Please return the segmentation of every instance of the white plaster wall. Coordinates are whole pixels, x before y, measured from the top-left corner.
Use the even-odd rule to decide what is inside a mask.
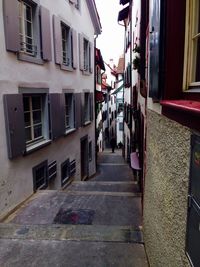
[[[19,86],[49,88],[50,93],[54,92],[61,93],[63,89],[73,89],[77,92],[81,92],[84,89],[89,89],[92,93],[94,90],[94,75],[83,75],[78,67],[76,71],[70,72],[60,70],[60,67],[54,63],[54,54],[52,62],[45,63],[44,66],[17,60],[17,56],[11,52],[7,52],[5,47],[2,6],[2,0],[0,0],[0,40],[0,54],[1,58],[0,71],[0,145],[0,215],[7,212],[33,193],[32,168],[44,160],[48,159],[49,163],[57,159],[58,174],[54,184],[53,188],[60,188],[60,164],[68,158],[71,160],[76,159],[76,179],[80,179],[80,138],[88,134],[88,140],[93,142],[93,159],[89,165],[89,175],[95,174],[95,126],[94,121],[89,126],[84,127],[65,137],[60,138],[56,141],[46,147],[39,150],[29,155],[11,160],[7,158],[7,151],[3,103],[2,98],[4,94],[17,94]],[[41,0],[40,3],[50,10],[51,16],[54,14],[60,16],[71,23],[71,24],[78,32],[82,32],[88,37],[90,41],[93,41],[94,31],[89,12],[85,1],[81,1],[81,13],[66,0],[53,1]],[[53,52],[53,32],[51,23],[52,43],[52,54]]]

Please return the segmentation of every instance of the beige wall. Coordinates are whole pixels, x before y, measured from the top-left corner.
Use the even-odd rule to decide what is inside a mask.
[[[187,206],[187,202],[189,175],[190,151],[190,133],[189,129],[152,111],[148,111],[147,118],[148,123],[147,142],[147,172],[145,182],[144,207],[144,234],[146,249],[151,267],[190,267],[189,263],[185,254],[185,240],[186,228]]]

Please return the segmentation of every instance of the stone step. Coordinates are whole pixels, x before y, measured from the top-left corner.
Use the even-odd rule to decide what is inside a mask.
[[[138,182],[107,182],[95,182],[87,181],[85,182],[73,182],[71,185],[67,187],[65,191],[86,191],[113,192],[124,192],[131,193],[129,192],[135,193],[139,193],[139,187],[137,183]]]
[[[63,225],[57,224],[45,225],[30,225],[8,224],[0,223],[0,239],[10,239],[47,240],[62,240],[73,241],[108,242],[135,243],[143,244],[143,236],[141,227],[136,228],[132,226],[119,226],[97,225]]]

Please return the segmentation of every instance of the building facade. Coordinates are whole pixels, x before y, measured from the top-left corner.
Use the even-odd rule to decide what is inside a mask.
[[[126,37],[130,26],[132,53],[125,63],[125,69],[131,63],[131,79],[130,86],[126,85],[125,94],[125,142],[130,133],[130,156],[132,168],[137,171],[143,194],[144,236],[147,255],[151,266],[199,266],[200,260],[198,249],[200,244],[199,225],[200,218],[199,175],[199,154],[200,148],[199,127],[200,101],[199,94],[199,34],[200,8],[199,1],[173,1],[147,0],[135,1],[121,0],[120,4],[125,5],[119,14],[118,21],[124,23]],[[127,125],[128,121],[132,121],[132,137]],[[127,43],[125,39],[125,57],[127,53]],[[126,107],[126,101],[130,106],[131,113]],[[127,157],[128,147],[126,143],[125,156]],[[128,74],[125,70],[125,81]],[[126,100],[130,96],[130,101]]]
[[[0,122],[2,126],[0,130],[0,167],[1,171],[0,182],[0,215],[4,215],[39,189],[55,189],[64,188],[72,179],[83,180],[95,173],[95,146],[94,99],[94,34],[100,34],[101,27],[94,1],[67,1],[63,0],[58,3],[43,0],[39,1],[19,0],[1,0],[1,11],[0,35],[1,39],[0,52],[1,58],[0,75]]]

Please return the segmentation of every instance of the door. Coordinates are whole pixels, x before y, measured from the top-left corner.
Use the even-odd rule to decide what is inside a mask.
[[[81,138],[81,180],[84,180],[88,178],[89,163],[88,154],[88,136],[84,136],[86,137]]]
[[[200,256],[199,252],[200,242],[200,136],[194,135],[192,135],[191,144],[191,152],[190,175],[190,185],[188,203],[188,211],[187,228],[186,251],[187,254],[194,267],[196,267],[200,266]]]

